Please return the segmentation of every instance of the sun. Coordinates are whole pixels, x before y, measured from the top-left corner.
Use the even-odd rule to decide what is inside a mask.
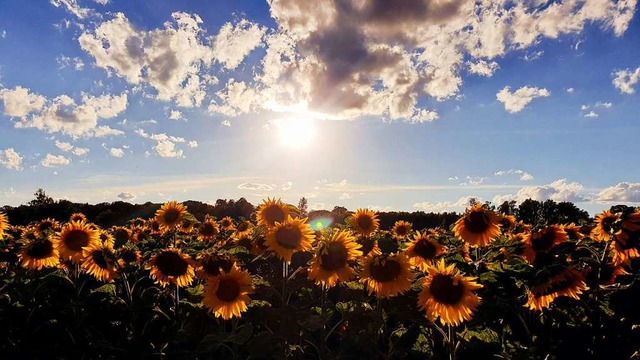
[[[279,119],[274,122],[278,131],[278,136],[282,145],[286,147],[300,149],[309,146],[315,137],[316,131],[313,120],[300,117],[301,118],[291,118]]]

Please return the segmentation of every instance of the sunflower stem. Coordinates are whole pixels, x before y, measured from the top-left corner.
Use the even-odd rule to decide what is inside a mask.
[[[451,360],[455,360],[455,352],[456,348],[455,343],[455,334],[453,330],[451,325],[449,323],[448,328],[448,333],[449,353],[449,359]]]
[[[176,283],[175,288],[175,313],[176,319],[178,319],[179,313],[179,304],[180,300],[179,293],[179,287]]]
[[[323,283],[321,287],[321,306],[320,317],[321,315],[323,321],[321,331],[321,353],[324,354],[325,348],[325,341],[326,343],[325,336],[326,329],[325,308],[325,300],[327,289],[326,290],[326,285]]]

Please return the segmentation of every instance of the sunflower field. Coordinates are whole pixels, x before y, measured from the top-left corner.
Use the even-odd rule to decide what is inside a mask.
[[[524,223],[514,216],[499,213],[480,203],[472,206],[449,228],[416,229],[410,221],[397,220],[392,228],[382,229],[376,212],[360,208],[341,223],[329,218],[307,218],[299,209],[278,199],[266,199],[249,219],[194,217],[182,203],[166,202],[151,219],[134,218],[125,226],[101,228],[78,212],[62,223],[50,218],[25,226],[14,226],[6,215],[0,213],[0,354],[3,359],[57,358],[76,359],[156,358],[177,359],[364,359],[469,359],[546,359],[589,358],[640,359],[640,210],[619,205],[597,215],[593,222],[580,224]]]

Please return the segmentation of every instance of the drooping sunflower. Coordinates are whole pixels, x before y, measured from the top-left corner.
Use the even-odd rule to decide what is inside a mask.
[[[191,284],[195,275],[195,271],[192,260],[187,254],[183,254],[179,249],[171,248],[167,248],[154,255],[149,261],[146,267],[150,271],[150,275],[160,286],[165,287],[170,284],[174,284],[180,287],[185,287]]]
[[[116,258],[113,250],[113,246],[109,243],[95,243],[83,248],[83,252],[84,260],[81,267],[86,270],[90,275],[94,276],[97,280],[109,283],[118,277],[116,266]]]
[[[7,217],[4,213],[0,212],[0,238],[1,240],[4,236],[5,229],[6,230],[7,230],[9,226],[8,218]]]
[[[381,255],[366,256],[361,263],[363,268],[359,276],[360,282],[365,283],[369,296],[375,292],[377,297],[380,298],[395,296],[403,293],[410,289],[414,276],[410,269],[409,259],[403,254],[385,254]]]
[[[577,241],[581,240],[584,236],[585,235],[581,232],[581,228],[574,223],[569,223],[571,224],[566,224],[562,226],[562,228],[566,233],[568,237],[569,240],[573,241]]]
[[[488,245],[501,233],[498,216],[493,211],[483,208],[481,204],[476,204],[471,208],[466,210],[464,215],[455,223],[453,230],[456,236],[475,247],[482,247]]]
[[[213,312],[216,317],[221,317],[226,320],[236,317],[240,317],[242,312],[247,311],[247,305],[251,300],[248,294],[252,293],[254,289],[250,275],[247,271],[242,271],[234,264],[229,272],[223,272],[219,275],[210,278],[205,286],[203,300],[203,304]]]
[[[640,257],[640,231],[629,231],[623,227],[617,231],[614,237],[612,237],[613,242],[613,246],[611,249],[611,253],[613,258],[612,261],[614,265],[626,265],[632,259]]]
[[[519,234],[526,233],[531,231],[531,225],[527,224],[522,221],[519,221],[515,226],[513,230],[512,231],[513,234]]]
[[[253,227],[250,221],[246,220],[240,220],[235,227],[235,230],[233,236],[237,238],[245,236],[250,236],[253,232]]]
[[[161,228],[167,231],[172,230],[176,228],[181,224],[187,213],[187,208],[183,205],[175,201],[171,201],[162,205],[160,209],[156,213],[156,219],[160,224]]]
[[[579,299],[579,295],[584,291],[589,289],[582,274],[578,271],[571,268],[561,268],[553,274],[549,274],[541,281],[529,286],[528,299],[524,306],[532,310],[542,311],[543,309],[548,308],[553,301],[557,298],[563,296]]]
[[[220,232],[218,225],[215,220],[211,219],[206,219],[200,226],[198,230],[198,239],[207,242],[215,239],[215,238]]]
[[[368,209],[358,209],[348,220],[349,225],[353,227],[356,232],[364,236],[368,236],[374,233],[378,229],[379,225],[379,221],[376,213]]]
[[[43,237],[45,238],[36,239],[29,242],[24,246],[18,255],[22,267],[30,269],[40,270],[43,268],[54,267],[59,264],[59,253],[54,244],[48,237]]]
[[[213,252],[203,252],[197,258],[196,273],[199,279],[205,280],[212,276],[217,276],[224,272],[228,273],[236,262],[234,258],[226,255]]]
[[[69,221],[72,222],[86,222],[87,220],[86,216],[82,213],[74,213],[70,216]]]
[[[555,246],[563,242],[568,240],[568,236],[561,226],[557,225],[551,225],[523,235],[523,242],[525,246],[524,251],[524,255],[528,262],[532,264],[534,263],[537,255],[541,253],[547,253]]]
[[[220,226],[223,230],[227,230],[229,231],[234,230],[234,222],[232,218],[228,216],[226,216],[220,220]]]
[[[348,231],[341,231],[333,234],[332,238],[321,241],[311,262],[308,278],[312,280],[317,284],[330,288],[336,285],[338,281],[349,281],[354,275],[354,270],[349,266],[349,262],[354,260],[362,256],[361,245],[356,242],[356,238]]]
[[[51,218],[47,218],[39,222],[35,225],[35,229],[38,234],[41,235],[46,235],[53,232],[60,230],[60,223],[57,221]]]
[[[412,230],[412,225],[410,222],[399,220],[401,221],[396,221],[393,228],[392,229],[393,237],[398,240],[403,240],[405,239],[411,234]]]
[[[443,246],[439,244],[435,237],[431,236],[426,232],[416,232],[413,240],[405,253],[409,258],[411,265],[418,268],[423,271],[426,271],[428,265],[432,265],[438,256],[442,255],[445,251]]]
[[[257,208],[256,214],[258,225],[268,228],[274,227],[276,222],[284,222],[287,216],[291,214],[290,206],[284,203],[279,199],[272,199],[268,198]]]
[[[265,244],[268,248],[276,253],[278,257],[290,264],[293,253],[300,251],[307,251],[312,249],[312,242],[315,238],[315,233],[307,222],[307,218],[292,218],[289,214],[283,223],[278,223],[272,228],[268,232],[266,236]]]
[[[591,236],[594,240],[603,241],[609,240],[612,234],[612,227],[613,223],[619,219],[619,216],[609,211],[604,211],[597,215],[595,219],[595,228],[591,232]]]
[[[481,300],[482,299],[472,292],[483,287],[481,284],[477,283],[477,277],[464,276],[455,268],[455,264],[446,266],[443,258],[437,264],[427,266],[428,275],[423,283],[424,288],[420,293],[418,297],[418,304],[419,308],[426,311],[426,317],[432,321],[438,319],[442,325],[449,325],[456,326],[463,322],[471,319],[475,311]]]
[[[92,228],[86,222],[71,222],[64,225],[60,233],[56,234],[53,238],[54,244],[59,251],[63,261],[68,259],[75,263],[80,263],[83,258],[83,248],[88,247],[96,243],[100,243],[99,235],[99,231]]]

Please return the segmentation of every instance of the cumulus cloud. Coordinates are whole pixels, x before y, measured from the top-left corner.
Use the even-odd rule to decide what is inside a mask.
[[[494,61],[488,62],[484,60],[479,60],[475,63],[471,62],[467,62],[468,71],[473,74],[474,74],[486,77],[491,77],[494,73],[499,67],[498,63]]]
[[[475,176],[477,177],[466,176],[466,181],[459,184],[462,186],[473,185],[479,185],[483,183],[487,178],[485,177],[481,177]]]
[[[275,189],[274,185],[259,183],[249,182],[239,184],[237,188],[241,190],[255,190],[266,191],[270,191]]]
[[[575,88],[571,87],[567,88],[566,87],[565,91],[570,94],[573,94],[575,92]]]
[[[420,202],[413,205],[414,208],[419,209],[426,212],[434,212],[434,213],[447,211],[451,211],[462,210],[470,205],[471,202],[482,202],[482,198],[473,196],[467,196],[459,198],[456,202],[446,201],[434,203],[430,202]]]
[[[536,51],[529,53],[525,53],[524,57],[522,58],[526,61],[533,61],[541,58],[544,53],[544,51],[540,50],[541,51]]]
[[[198,146],[198,142],[194,140],[195,141],[189,141],[187,144],[188,147],[193,148],[197,148]]]
[[[351,199],[352,197],[352,195],[348,193],[345,192],[340,195],[339,200],[344,200]]]
[[[15,89],[0,89],[0,98],[3,102],[3,110],[5,115],[16,117],[24,117],[31,113],[39,111],[43,108],[46,102],[46,97],[37,94],[31,93],[29,89],[24,88],[18,85]]]
[[[640,66],[634,70],[627,69],[615,71],[612,75],[614,78],[612,82],[615,87],[623,94],[634,94],[635,92],[634,86],[640,81]]]
[[[409,119],[411,123],[418,123],[431,122],[436,120],[440,117],[439,116],[437,112],[425,109],[418,109],[416,113]]]
[[[50,167],[65,166],[71,164],[71,159],[67,158],[62,155],[57,155],[47,154],[43,160],[41,161],[41,165],[45,167]]]
[[[281,185],[280,189],[285,192],[293,188],[293,183],[289,181],[282,185]]]
[[[75,147],[72,151],[73,154],[77,156],[82,156],[88,154],[90,150],[86,148],[83,148]]]
[[[183,137],[170,136],[164,133],[156,134],[150,134],[146,133],[143,129],[138,129],[134,132],[142,137],[154,140],[157,142],[153,149],[157,152],[156,153],[162,157],[169,158],[183,158],[183,150],[176,148],[176,143],[185,143],[186,141]],[[197,142],[192,141],[187,144],[190,147],[197,147]]]
[[[640,203],[640,183],[635,183],[621,182],[614,186],[609,187],[602,190],[597,194],[595,196],[594,200],[598,202],[605,202],[628,203]]]
[[[22,156],[12,148],[9,148],[4,150],[0,150],[0,165],[7,169],[19,171],[23,169],[23,156]]]
[[[71,58],[63,55],[58,55],[60,56],[56,57],[56,61],[59,65],[59,69],[63,69],[68,67],[72,67],[76,70],[82,70],[84,67],[84,62],[78,57]]]
[[[134,193],[128,192],[122,192],[117,195],[117,196],[120,200],[127,201],[128,201],[132,200],[136,198],[136,196]]]
[[[516,175],[520,176],[520,180],[525,181],[529,181],[534,179],[534,177],[529,173],[519,169],[511,169],[507,170],[504,170],[498,171],[493,175],[497,176]]]
[[[73,145],[67,142],[63,142],[56,140],[55,142],[55,146],[59,149],[65,152],[70,152],[74,147]]]
[[[526,186],[520,189],[516,194],[500,195],[495,196],[492,203],[499,204],[505,201],[512,201],[521,202],[529,198],[538,201],[544,201],[550,199],[559,202],[584,202],[589,200],[581,194],[583,187],[580,183],[574,182],[568,182],[567,179],[560,179],[548,184],[536,186]]]
[[[591,118],[595,118],[599,117],[599,114],[594,111],[589,111],[589,112],[584,114],[584,117]]]
[[[239,65],[248,54],[262,43],[262,39],[267,29],[244,19],[234,25],[228,22],[220,29],[219,33],[216,37],[214,42],[213,51],[216,55],[217,60],[228,70],[233,70]]]
[[[496,94],[497,100],[503,103],[507,111],[511,113],[516,113],[521,111],[536,98],[545,97],[550,96],[550,92],[546,89],[526,86],[520,88],[514,92],[510,92],[511,86],[506,86]]]
[[[124,155],[124,150],[121,148],[110,148],[109,151],[109,155],[113,157],[120,158],[122,158]]]
[[[61,7],[71,14],[75,16],[80,19],[84,19],[92,13],[92,10],[88,8],[83,8],[78,4],[77,0],[50,0],[50,3],[57,8]]]
[[[169,117],[170,120],[180,120],[184,119],[182,114],[180,111],[176,110],[171,110]]]
[[[228,120],[224,120],[219,123],[223,126],[227,127],[231,127],[231,122]]]
[[[604,102],[598,101],[600,102],[596,102],[595,106],[598,107],[606,108],[610,108],[614,105],[610,102]]]

